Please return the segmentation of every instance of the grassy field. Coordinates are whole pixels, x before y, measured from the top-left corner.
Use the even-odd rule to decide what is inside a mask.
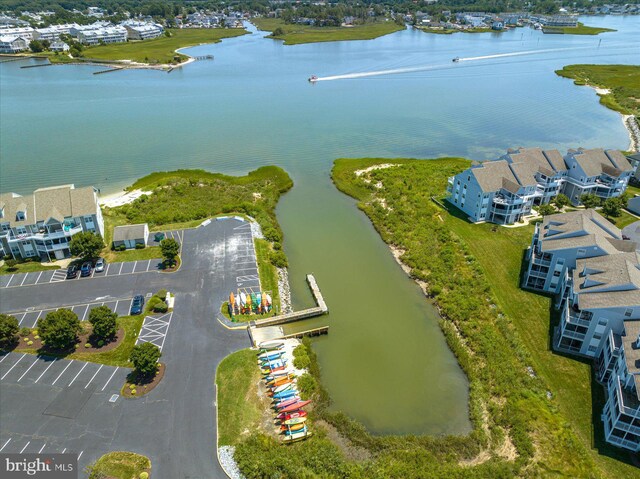
[[[247,435],[245,431],[251,431],[255,429],[261,415],[256,399],[255,401],[256,391],[255,386],[261,376],[256,361],[256,352],[249,349],[245,349],[234,353],[228,356],[219,364],[216,375],[216,382],[218,390],[218,441],[220,446],[237,444],[242,437]]]
[[[92,465],[90,467],[90,471],[88,479],[100,479],[104,478],[125,479],[135,479],[139,478],[140,472],[151,470],[151,461],[145,456],[130,452],[117,451],[105,454]]]
[[[109,248],[104,249],[103,256],[107,261],[109,263],[135,261],[153,259],[159,259],[163,257],[159,246],[148,246],[143,249],[131,249],[123,251],[114,251]]]
[[[254,241],[260,281],[263,291],[269,291],[272,298],[272,305],[273,309],[279,312],[281,308],[278,285],[278,274],[276,269],[270,261],[269,256],[273,248],[271,243],[263,239],[255,239]]]
[[[566,66],[562,69],[555,72],[560,76],[572,79],[576,85],[587,85],[611,90],[611,94],[600,95],[600,103],[614,110],[624,114],[632,114],[640,117],[640,65],[604,65],[578,64]]]
[[[621,229],[637,221],[640,221],[640,219],[626,211],[623,210],[620,217],[612,218],[616,226]]]
[[[25,273],[50,270],[60,269],[60,266],[50,265],[44,265],[39,262],[28,261],[21,263],[17,263],[14,268],[10,268],[5,264],[0,267],[0,275],[12,274]]]
[[[616,31],[615,29],[611,29],[598,27],[593,27],[587,26],[580,22],[579,21],[577,27],[545,27],[544,30],[547,31],[558,31],[564,34],[581,35],[597,35],[601,33],[608,32]]]
[[[337,160],[333,172],[334,181],[341,190],[360,200],[359,206],[371,219],[384,240],[407,250],[402,260],[411,267],[413,276],[428,283],[428,288],[446,318],[443,329],[453,350],[457,351],[456,343],[447,332],[446,324],[453,322],[475,357],[474,362],[486,364],[486,371],[480,372],[456,352],[470,380],[472,392],[478,388],[503,399],[495,403],[489,400],[491,415],[499,424],[511,423],[510,431],[523,426],[536,454],[527,455],[524,437],[520,446],[516,443],[522,467],[515,476],[614,477],[631,477],[637,474],[627,455],[603,442],[599,417],[602,405],[602,388],[592,382],[590,364],[555,354],[550,349],[551,307],[549,298],[524,291],[519,288],[523,254],[530,242],[533,227],[503,228],[488,224],[472,226],[455,207],[447,211],[430,201],[430,196],[444,192],[447,176],[466,167],[468,162],[455,159],[425,161],[385,160]],[[357,179],[352,171],[377,163],[401,163],[402,167],[375,171]],[[499,368],[519,369],[505,383]],[[531,366],[535,376],[528,381],[521,376],[525,366]],[[385,210],[376,199],[382,197],[394,213]],[[539,400],[539,391],[551,393],[551,400]],[[379,191],[369,185],[382,181],[383,188]],[[518,398],[502,412],[499,402],[509,403]],[[517,417],[520,409],[529,413],[527,417]],[[497,325],[498,335],[490,335]],[[472,410],[477,399],[472,395]]]
[[[82,52],[85,59],[106,60],[110,61],[119,60],[129,60],[140,63],[159,64],[166,64],[174,62],[175,53],[177,49],[203,44],[218,43],[223,39],[242,35],[248,33],[245,29],[169,29],[170,37],[162,36],[154,39],[89,47]],[[186,59],[186,55],[179,55],[182,60]]]
[[[352,27],[315,27],[306,25],[290,24],[286,24],[283,20],[274,18],[256,18],[252,20],[260,30],[272,32],[278,28],[283,30],[285,34],[276,36],[269,35],[269,38],[284,40],[284,45],[291,45],[308,43],[338,41],[353,40],[369,40],[401,30],[405,28],[392,21],[366,24]]]

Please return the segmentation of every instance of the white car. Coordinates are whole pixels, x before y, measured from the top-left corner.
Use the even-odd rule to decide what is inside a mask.
[[[106,263],[104,259],[105,258],[100,258],[96,261],[95,268],[95,272],[97,273],[102,272],[104,271],[105,263]]]

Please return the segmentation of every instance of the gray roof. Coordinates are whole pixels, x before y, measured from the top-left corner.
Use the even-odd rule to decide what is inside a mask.
[[[633,169],[627,158],[618,151],[614,150],[593,149],[589,150],[580,149],[570,153],[585,172],[586,176],[598,176],[604,172],[610,176],[617,177],[625,171],[632,171]]]
[[[517,180],[510,168],[508,162],[504,160],[483,162],[480,167],[471,168],[471,172],[475,177],[482,190],[485,192],[494,192],[500,190],[503,186],[503,179],[507,179],[513,183],[518,184]]]
[[[556,171],[554,172],[565,170],[567,169],[566,165],[562,156],[558,150],[543,150],[540,148],[525,148],[521,147],[516,149],[510,150],[508,154],[514,163],[517,162],[523,162],[532,163],[543,169]]]
[[[98,209],[96,190],[92,187],[76,188],[72,184],[38,189],[31,195],[21,196],[15,193],[7,193],[0,195],[0,206],[4,211],[3,217],[0,221],[8,221],[11,227],[35,224],[39,221],[46,221],[51,218],[63,221],[65,217],[72,217],[96,214]],[[24,221],[16,221],[16,214],[20,211],[25,212],[27,217]]]
[[[593,209],[587,209],[551,215],[545,217],[541,226],[540,242],[542,251],[551,251],[574,248],[599,247],[610,254],[615,254],[621,251],[635,251],[636,243],[622,240],[622,232]]]
[[[596,293],[600,293],[611,292],[612,289],[640,290],[640,271],[637,266],[640,262],[640,257],[637,252],[630,252],[579,260],[577,262],[576,268],[573,272],[573,278],[575,291],[579,293],[585,292]]]
[[[113,239],[114,242],[118,241],[133,240],[142,239],[146,241],[146,235],[148,231],[146,222],[143,224],[128,225],[122,226],[117,226],[114,228]]]

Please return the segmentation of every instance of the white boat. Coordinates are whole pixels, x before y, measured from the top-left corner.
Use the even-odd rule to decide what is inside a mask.
[[[274,394],[276,394],[283,391],[291,389],[293,387],[293,383],[289,383],[287,384],[281,385],[272,390]]]
[[[270,295],[268,293],[264,293],[264,296],[266,300],[268,305],[270,306],[272,304],[272,300]]]
[[[284,347],[284,341],[278,340],[274,340],[270,341],[266,341],[262,342],[257,346],[261,349],[270,350],[275,349],[279,349],[283,347]]]
[[[452,62],[459,62],[460,60],[460,58],[458,57],[456,57],[452,59]]]
[[[311,75],[308,80],[309,82],[314,83],[318,81],[318,77],[315,75]]]
[[[235,304],[237,308],[239,308],[241,304],[241,300],[239,295],[237,296],[235,296]]]
[[[241,305],[244,306],[246,305],[246,294],[244,292],[240,292],[240,297]]]

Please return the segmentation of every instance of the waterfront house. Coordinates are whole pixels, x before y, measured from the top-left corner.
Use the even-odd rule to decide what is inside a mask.
[[[0,53],[9,54],[14,54],[29,49],[28,42],[29,41],[24,38],[18,36],[6,35],[0,35]]]
[[[50,45],[49,49],[54,52],[65,52],[69,51],[70,48],[68,44],[62,41],[55,41]]]
[[[70,257],[69,242],[73,235],[87,230],[102,235],[104,231],[104,224],[100,208],[98,204],[97,190],[92,187],[77,188],[72,184],[34,190],[34,194],[23,196],[14,193],[0,194],[0,254],[18,259],[35,258],[45,261]]]
[[[129,20],[121,23],[121,24],[127,31],[129,40],[144,40],[156,38],[164,33],[164,29],[160,24],[142,22]]]
[[[580,148],[576,150],[569,150],[565,158],[568,170],[568,177],[563,189],[564,194],[569,197],[573,205],[579,205],[581,196],[585,194],[593,194],[603,199],[622,196],[634,171],[630,162],[620,151],[614,150],[593,149],[589,150]]]
[[[495,161],[489,161],[476,165],[449,179],[447,190],[449,194],[448,201],[464,211],[472,222],[491,222],[499,224],[513,224],[531,213],[532,205],[546,203],[557,195],[567,173],[562,157],[557,150],[542,150],[538,148],[519,148],[509,150],[507,154]]]
[[[105,27],[89,30],[79,31],[77,37],[79,42],[85,45],[96,45],[100,43],[115,43],[126,42],[128,38],[128,34],[127,29],[121,26],[111,26],[109,27]]]
[[[621,231],[593,209],[587,209],[546,216],[541,223],[536,224],[531,245],[526,254],[527,268],[523,280],[523,287],[537,291],[554,294],[565,294],[569,272],[575,268],[577,260],[635,251],[636,243],[623,240]]]
[[[123,246],[127,249],[136,248],[136,245],[146,245],[149,234],[148,224],[142,224],[129,225],[121,226],[117,226],[114,228],[112,248],[117,249]]]

